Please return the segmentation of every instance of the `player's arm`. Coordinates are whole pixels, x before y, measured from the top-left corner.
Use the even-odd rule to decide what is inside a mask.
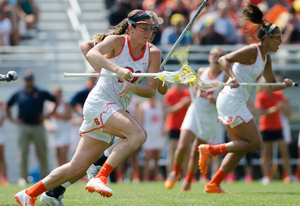
[[[133,77],[131,72],[127,69],[121,67],[106,59],[107,58],[103,55],[107,55],[107,57],[111,57],[116,55],[120,52],[123,47],[124,41],[125,36],[111,35],[112,36],[107,36],[103,41],[99,43],[91,49],[89,51],[86,56],[87,60],[92,64],[98,67],[107,69],[108,70],[112,72],[117,74],[120,79],[132,79]]]
[[[95,41],[92,40],[88,41],[81,43],[80,48],[85,58],[86,58],[87,53],[94,47],[94,42]],[[94,65],[88,60],[87,60],[97,73],[100,73],[102,68],[100,67],[98,67]]]
[[[247,46],[238,50],[225,55],[219,58],[218,62],[226,73],[228,74],[228,76],[232,78],[231,82],[229,83],[233,83],[237,85],[233,86],[230,87],[234,88],[238,87],[238,81],[235,75],[232,70],[231,64],[237,62],[245,64],[251,64],[256,61],[255,60],[257,55],[257,51],[256,47],[252,46]]]
[[[1,74],[0,73],[0,78],[2,78],[7,77],[5,75]]]
[[[168,84],[167,83],[162,81],[158,81],[158,90],[157,88],[158,92],[162,95],[165,95],[167,93],[168,89]],[[160,72],[163,72],[164,71],[161,67],[160,70]]]
[[[277,81],[276,79],[273,71],[272,68],[271,58],[269,54],[267,54],[267,60],[264,71],[263,75],[267,83],[276,83]],[[277,91],[285,89],[287,87],[291,87],[293,82],[291,79],[286,78],[285,80],[284,78],[284,84],[285,82],[286,86],[270,86],[270,89],[273,91]]]
[[[123,81],[124,86],[122,91],[119,93],[120,97],[121,97],[130,92],[132,92],[140,97],[149,98],[153,97],[156,93],[157,86],[158,80],[153,77],[148,77],[147,80],[147,84],[146,86],[142,86],[134,84],[131,83],[127,81]],[[159,50],[155,47],[150,47],[149,63],[148,72],[151,73],[158,73],[160,68],[160,61],[156,60],[161,58],[161,54]]]

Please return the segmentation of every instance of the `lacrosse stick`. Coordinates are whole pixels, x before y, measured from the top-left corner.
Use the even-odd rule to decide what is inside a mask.
[[[194,83],[197,85],[198,89],[199,88],[206,91],[210,91],[215,90],[221,88],[225,86],[232,86],[235,84],[229,83],[224,83],[219,81],[215,81],[205,82],[199,79],[198,80],[198,81]],[[283,83],[239,83],[240,86],[284,86],[287,84]],[[293,82],[293,86],[297,87],[298,85],[298,83]]]
[[[171,56],[171,55],[175,50],[178,46],[181,41],[196,19],[206,4],[207,4],[208,0],[204,0],[196,12],[193,17],[185,28],[182,32],[180,36],[178,38],[174,45],[173,45],[171,49],[167,55],[164,60],[161,64],[161,68],[163,68]]]
[[[197,80],[198,76],[196,72],[190,67],[188,65],[184,64],[181,68],[180,70],[174,72],[162,71],[164,72],[154,73],[132,73],[133,77],[154,77],[164,82],[173,83],[184,83],[182,84],[188,83],[192,86]],[[112,77],[117,77],[116,73],[107,74],[95,73],[64,73],[64,77],[97,77],[101,76]]]
[[[14,81],[18,79],[18,76],[16,72],[14,71],[10,71],[4,76],[6,77],[0,78],[0,81],[8,81],[6,82]]]

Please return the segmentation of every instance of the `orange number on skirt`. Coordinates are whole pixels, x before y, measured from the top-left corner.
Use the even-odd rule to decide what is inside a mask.
[[[96,119],[95,117],[94,122],[97,124],[95,125],[100,125],[100,123],[97,117]]]

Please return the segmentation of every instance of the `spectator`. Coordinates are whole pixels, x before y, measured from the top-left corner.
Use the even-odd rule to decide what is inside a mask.
[[[263,87],[257,94],[255,102],[255,107],[260,110],[261,115],[259,121],[259,130],[261,131],[263,142],[263,146],[261,156],[261,166],[263,175],[262,184],[265,185],[269,184],[270,180],[268,173],[271,169],[272,160],[273,142],[277,142],[279,147],[282,159],[282,163],[283,169],[288,175],[284,180],[286,182],[290,182],[295,179],[291,174],[291,169],[290,158],[288,148],[286,143],[283,139],[282,129],[282,125],[280,121],[280,112],[282,108],[286,101],[281,91],[273,92],[267,87]]]
[[[6,116],[5,115],[4,110],[5,112],[5,107],[6,107],[5,103],[1,101],[1,98],[0,101],[0,185],[7,185],[9,184],[7,176],[7,170],[5,158],[4,151],[4,132],[2,126]]]
[[[24,21],[26,25],[26,29],[25,32],[27,33],[21,34],[21,35],[26,38],[31,37],[33,36],[35,31],[33,30],[35,29],[38,22],[39,16],[39,8],[36,4],[34,0],[17,0],[16,8],[17,8],[18,15],[21,21]]]
[[[52,93],[56,98],[57,103],[58,101],[58,106],[55,113],[49,118],[45,119],[44,124],[45,122],[46,129],[50,132],[50,136],[54,146],[56,150],[56,154],[57,158],[58,166],[60,166],[68,162],[68,154],[70,143],[70,126],[71,126],[68,120],[71,119],[71,110],[69,106],[67,104],[62,98],[62,91],[61,87],[57,86],[55,86],[52,91]],[[47,108],[48,112],[51,112],[55,106],[55,103],[52,102],[47,105]]]
[[[127,18],[127,14],[129,13],[127,9],[127,5],[124,0],[120,0],[116,2],[116,3],[110,10],[108,18],[109,20],[110,26],[114,26],[121,22],[123,19]]]
[[[295,174],[295,175],[299,182],[300,180],[300,131],[299,129],[298,139],[298,143],[297,145],[298,149],[298,153],[297,168]],[[300,113],[300,102],[299,104],[299,115]]]
[[[4,8],[0,8],[0,46],[9,46],[11,42],[10,40],[10,36],[12,29],[12,24],[10,19],[5,17],[5,13],[3,9]]]
[[[19,31],[19,19],[15,5],[9,4],[12,3],[7,1],[7,0],[0,0],[0,8],[2,8],[5,13],[6,18],[10,19],[12,27],[10,35],[10,45],[16,46],[14,45],[19,45],[20,38]]]
[[[292,6],[289,10],[288,19],[287,23],[284,28],[283,31],[284,35],[283,36],[283,44],[299,44],[300,42],[300,22],[295,11],[293,7]]]
[[[159,172],[159,167],[158,163],[163,145],[163,113],[162,106],[156,99],[156,95],[141,104],[138,110],[137,119],[145,129],[147,133],[147,139],[145,143],[144,143],[142,147],[145,152],[144,176],[143,180],[148,181],[151,179],[149,175],[150,171],[149,166],[150,160],[154,160],[154,165],[153,180],[161,180]]]
[[[18,125],[19,139],[18,138],[19,160],[19,164],[21,175],[18,183],[22,185],[26,184],[28,172],[27,168],[28,164],[29,144],[32,142],[34,142],[38,160],[39,160],[40,166],[41,177],[45,177],[48,172],[47,147],[47,143],[46,139],[45,130],[43,123],[44,119],[49,117],[56,111],[56,105],[51,112],[47,114],[43,114],[43,106],[45,101],[48,100],[56,102],[55,97],[50,94],[46,91],[38,89],[35,85],[34,80],[34,76],[32,72],[26,71],[24,75],[24,88],[14,93],[8,101],[6,110],[8,119],[14,123]],[[13,119],[10,109],[15,103],[18,105],[18,117]]]
[[[183,30],[182,28],[184,25],[185,19],[183,15],[181,14],[176,13],[171,16],[170,22],[172,26],[165,29],[162,33],[161,40],[161,44],[163,45],[170,44],[174,44],[177,40],[178,38],[181,34]],[[180,44],[191,44],[192,40],[190,36],[187,34],[186,34],[181,41]]]
[[[194,44],[205,45],[215,45],[213,44],[220,45],[225,44],[226,42],[225,38],[222,35],[215,31],[215,26],[214,28],[215,23],[215,19],[211,18],[210,18],[206,20],[205,24],[206,28],[198,34],[194,35]]]
[[[230,18],[228,13],[229,9],[229,5],[224,1],[219,1],[217,5],[217,9],[215,12],[211,12],[204,15],[196,21],[192,27],[192,31],[194,35],[196,35],[202,31],[205,27],[205,23],[208,18],[212,18],[215,19],[215,26],[214,24],[215,31],[224,36],[226,40],[226,44],[234,44],[238,42],[238,39],[237,30],[231,18]]]
[[[173,168],[174,153],[177,147],[178,142],[180,133],[180,128],[183,121],[188,108],[191,102],[189,93],[188,89],[183,86],[185,85],[179,84],[173,84],[164,97],[164,101],[163,101],[165,108],[166,114],[167,112],[165,128],[168,132],[168,138],[169,136],[168,144],[167,165],[166,163],[167,169],[167,175],[171,172]],[[185,165],[183,165],[183,168],[187,168],[187,161],[185,161]],[[188,154],[186,157],[188,158]],[[182,174],[185,175],[185,173]]]

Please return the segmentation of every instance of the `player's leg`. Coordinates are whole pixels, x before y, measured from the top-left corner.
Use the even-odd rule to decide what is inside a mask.
[[[162,178],[159,171],[160,171],[160,168],[158,163],[159,163],[160,156],[161,154],[161,150],[159,149],[153,149],[152,152],[152,156],[154,160],[154,175],[153,180],[156,181],[161,181],[162,179]]]
[[[144,152],[145,152],[144,159],[145,162],[144,167],[143,181],[146,182],[150,180],[149,171],[149,163],[152,158],[152,153],[151,149],[145,149]]]
[[[113,194],[109,194],[105,191],[99,189],[99,185],[103,185],[107,186],[107,178],[112,171],[113,171],[115,167],[125,160],[131,153],[139,148],[145,141],[147,136],[145,131],[139,123],[130,115],[123,110],[119,110],[112,114],[106,122],[103,129],[103,132],[122,138],[118,144],[112,150],[108,158],[101,169],[97,176],[89,181],[87,185],[86,184],[86,189],[91,192],[95,191],[99,193],[104,196],[110,197]]]
[[[75,153],[71,161],[64,165],[55,169],[46,177],[44,179],[28,189],[20,192],[15,195],[16,200],[21,204],[25,204],[25,202],[31,202],[31,204],[35,202],[37,196],[48,190],[56,187],[74,178],[79,176],[86,171],[86,170],[92,163],[96,161],[98,157],[102,154],[107,147],[108,143],[104,141],[98,140],[90,137],[84,134],[80,141]]]
[[[271,141],[266,141],[266,139],[263,143],[263,146],[261,152],[261,168],[263,177],[262,180],[262,184],[265,185],[269,184],[270,180],[270,178],[268,175],[268,174],[272,167],[271,168],[272,163],[273,149],[273,142]]]
[[[192,181],[198,169],[198,161],[199,157],[198,146],[202,144],[207,144],[207,141],[204,140],[199,138],[195,138],[193,143],[192,146],[188,163],[187,174],[182,188],[181,191],[188,191],[190,190]]]
[[[0,184],[7,185],[9,184],[7,177],[7,172],[5,159],[4,154],[4,144],[1,144],[0,147]],[[1,176],[2,174],[2,178]]]
[[[277,142],[279,149],[281,157],[282,163],[283,171],[286,172],[287,176],[283,179],[285,183],[289,183],[296,180],[292,174],[292,169],[290,161],[290,154],[289,152],[287,143],[283,140],[285,139],[281,139],[277,141]]]
[[[204,151],[209,153],[207,156],[222,154],[227,154],[223,160],[219,169],[216,174],[212,179],[205,187],[205,192],[210,193],[220,193],[224,192],[220,187],[221,182],[225,179],[230,172],[235,168],[246,153],[255,151],[261,148],[262,141],[261,138],[260,133],[253,120],[247,124],[245,122],[231,128],[228,124],[227,129],[228,133],[231,137],[232,141],[228,143],[220,145],[208,147],[208,150]]]
[[[180,135],[180,136],[177,147],[174,154],[173,166],[173,170],[172,171],[168,176],[165,182],[165,188],[169,189],[174,187],[175,183],[179,180],[181,176],[180,171],[182,165],[184,161],[186,156],[186,152],[187,152],[189,148],[191,143],[195,137],[195,136],[191,131],[187,130],[181,130]]]

